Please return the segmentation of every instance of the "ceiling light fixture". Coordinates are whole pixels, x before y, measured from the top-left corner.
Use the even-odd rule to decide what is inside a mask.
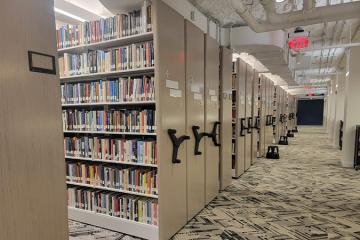
[[[276,0],[277,3],[281,3],[285,1],[286,0]]]
[[[83,9],[102,18],[106,18],[108,17],[101,13],[105,13],[107,15],[102,4],[101,5],[101,1],[94,0],[90,1],[74,0],[65,0],[65,2],[67,2],[75,6]]]
[[[55,7],[54,6],[54,11],[57,13],[61,14],[74,19],[82,22],[85,22],[86,20],[78,16],[72,14],[63,10],[59,9]]]
[[[346,73],[346,77],[350,76],[349,75],[349,71],[347,72]]]

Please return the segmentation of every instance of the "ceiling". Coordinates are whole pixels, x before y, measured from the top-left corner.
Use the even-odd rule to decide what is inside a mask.
[[[291,78],[301,85],[319,87],[324,87],[331,78],[336,76],[336,72],[342,71],[345,48],[329,48],[327,49],[317,50],[294,54],[294,56],[289,55],[289,63],[288,68],[292,74]],[[324,22],[318,21],[321,23],[302,27],[308,33],[311,42],[310,49],[328,46],[344,44],[351,42],[354,34],[359,28],[360,19],[353,19],[349,20],[343,20],[331,22]],[[232,4],[232,0],[190,0],[190,2],[202,12],[217,22],[222,26],[231,28],[248,25],[236,12]],[[265,0],[237,0],[242,2],[258,23],[267,23],[267,13],[262,4]],[[280,3],[272,2],[276,14],[280,15],[286,13],[303,10],[303,0],[286,0]],[[314,7],[320,7],[358,1],[346,0],[315,0]],[[287,33],[292,33],[294,28],[289,29],[282,29]],[[268,67],[271,62],[267,63],[265,58],[263,64]],[[290,85],[294,85],[291,81],[287,75],[287,80]],[[281,56],[278,61],[282,61]]]
[[[332,22],[326,22],[318,21],[318,24],[303,26],[304,30],[308,33],[311,41],[310,48],[314,50],[293,54],[289,54],[288,60],[284,60],[284,52],[287,53],[285,42],[282,47],[277,46],[273,49],[269,46],[262,46],[254,44],[253,46],[237,46],[238,48],[247,49],[249,53],[254,52],[256,57],[270,70],[281,76],[292,86],[298,85],[303,86],[312,86],[323,87],[327,85],[327,81],[335,76],[336,72],[343,71],[344,65],[344,58],[345,48],[340,48],[316,49],[326,46],[343,44],[349,43],[354,37],[360,26],[360,19],[340,20]],[[87,20],[94,20],[100,17],[106,17],[111,16],[124,7],[129,8],[144,0],[55,0],[55,7],[59,8],[81,17]],[[235,10],[232,4],[232,0],[187,0],[191,3],[201,12],[209,18],[213,20],[223,27],[228,28],[235,28],[241,26],[246,26],[247,24]],[[259,24],[268,23],[267,16],[267,10],[264,8],[266,1],[271,4],[276,14],[280,15],[296,11],[298,12],[303,10],[303,0],[286,0],[280,3],[272,2],[268,0],[240,0]],[[360,0],[314,0],[314,7],[320,7],[358,1]],[[75,23],[80,22],[62,14],[56,13],[57,20],[58,24],[67,23]],[[294,27],[289,29],[282,29],[284,32],[284,36],[294,31]],[[268,50],[261,51],[261,48],[268,48]]]

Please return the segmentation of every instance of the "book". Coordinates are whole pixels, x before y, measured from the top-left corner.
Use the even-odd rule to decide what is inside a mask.
[[[83,187],[69,187],[67,189],[68,206],[93,212],[134,221],[157,226],[158,224],[158,203],[156,199],[147,199],[149,198],[127,195],[129,194],[114,193],[107,191],[99,190],[95,190]]]
[[[70,183],[76,183],[87,184],[93,186],[105,187],[105,188],[117,190],[122,190],[144,194],[154,195],[158,195],[158,178],[157,169],[144,167],[140,168],[138,167],[118,166],[114,166],[107,164],[99,164],[83,162],[66,162],[66,180]]]
[[[71,24],[62,26],[56,31],[57,47],[59,49],[72,47],[101,42],[148,32],[152,32],[152,19],[151,15],[152,13],[150,1],[144,1],[143,7],[139,10],[135,10],[126,14],[118,14],[112,17],[106,18],[101,18],[95,21],[87,21],[77,25],[71,25]]]
[[[114,138],[90,137],[86,136],[80,137],[74,136],[76,137],[64,137],[64,149],[66,157],[72,157],[89,158],[97,160],[108,160],[116,162],[129,163],[157,164],[156,145],[156,140],[151,140],[127,139],[123,138],[119,139]]]
[[[155,94],[154,77],[144,76],[142,77],[137,77],[119,78],[111,80],[103,80],[80,83],[66,83],[61,85],[61,100],[62,104],[98,103],[118,103],[125,102],[148,101],[155,101]]]
[[[139,133],[156,133],[155,118],[155,110],[150,109],[138,110],[127,109],[117,110],[100,110],[70,109],[62,110],[63,127],[64,131],[86,131],[109,132]]]
[[[125,70],[153,67],[154,65],[154,52],[152,40],[147,42],[139,43],[121,47],[112,48],[104,50],[90,50],[84,53],[78,54],[65,53],[59,57],[59,69],[60,77],[66,77],[84,75],[84,74],[103,73]]]

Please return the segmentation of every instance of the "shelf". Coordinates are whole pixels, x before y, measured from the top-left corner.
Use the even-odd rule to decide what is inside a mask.
[[[109,188],[101,186],[99,186],[88,184],[79,183],[68,181],[66,181],[67,184],[77,186],[86,187],[96,189],[109,191],[114,192],[122,193],[131,195],[135,195],[145,197],[157,199],[158,197],[158,195],[149,194],[145,194],[131,191],[119,189]]]
[[[152,105],[156,104],[156,101],[135,101],[131,102],[105,102],[87,103],[76,103],[66,104],[62,104],[62,107],[77,107],[96,106],[120,106],[139,105]]]
[[[151,32],[146,32],[148,33],[143,33],[135,35],[123,37],[116,39],[108,40],[100,42],[80,45],[71,47],[58,49],[58,53],[75,53],[84,52],[88,50],[93,50],[109,48],[114,47],[118,47],[134,43],[143,42],[148,41],[153,39],[153,33]]]
[[[87,81],[95,78],[111,76],[118,75],[118,76],[125,75],[130,75],[150,73],[154,72],[155,68],[153,67],[148,67],[144,68],[138,68],[134,69],[122,70],[107,72],[92,73],[86,74],[77,75],[62,77],[60,77],[61,82],[69,82],[63,80],[83,80],[85,79]]]
[[[113,164],[126,165],[140,166],[145,167],[152,167],[157,168],[157,165],[155,164],[135,163],[137,162],[124,162],[109,160],[97,159],[81,157],[65,156],[66,159],[79,160],[95,162],[109,163]]]
[[[120,232],[131,235],[135,235],[142,238],[152,240],[157,240],[159,237],[158,226],[137,222],[121,218],[84,210],[71,207],[68,207],[68,217],[69,219],[88,224],[100,227],[118,232]]]
[[[87,134],[97,134],[114,135],[130,135],[147,136],[156,136],[156,133],[147,133],[129,132],[114,132],[96,131],[77,131],[65,130],[64,133],[70,133]]]

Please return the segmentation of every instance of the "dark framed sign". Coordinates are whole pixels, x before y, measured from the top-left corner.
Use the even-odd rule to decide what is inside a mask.
[[[28,51],[29,70],[33,72],[37,72],[41,73],[50,74],[56,75],[56,67],[55,56],[37,52],[32,51]]]

